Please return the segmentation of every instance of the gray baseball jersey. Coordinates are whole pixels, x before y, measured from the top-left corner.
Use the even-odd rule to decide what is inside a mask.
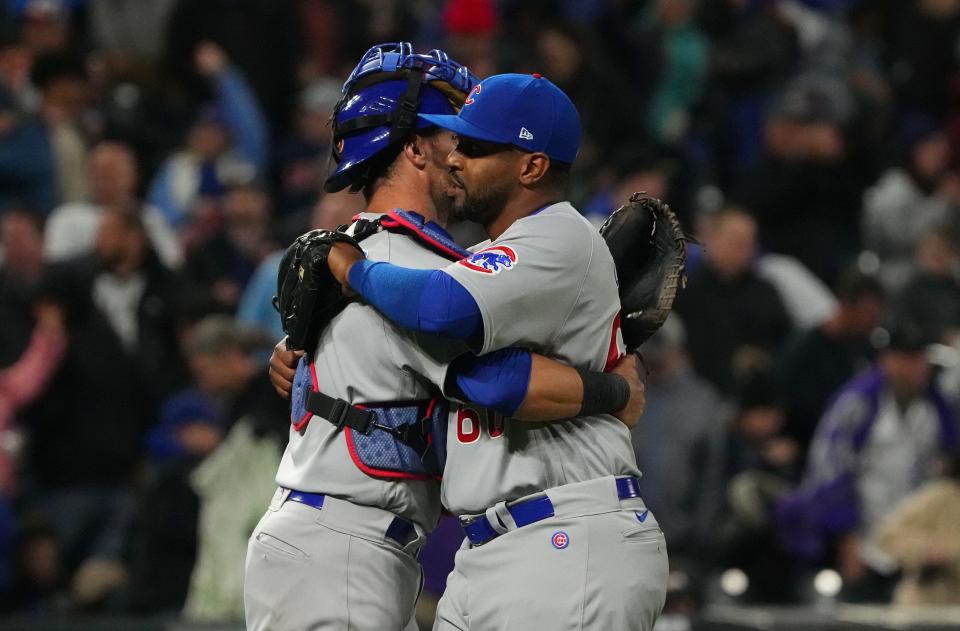
[[[370,306],[352,302],[331,324],[320,337],[315,359],[316,383],[323,393],[354,403],[401,401],[430,398],[430,393],[422,378],[442,384],[449,359],[466,349],[458,344],[411,333],[395,327]],[[313,418],[302,433],[291,428],[289,442],[281,461],[276,480],[280,486],[308,492],[320,492],[363,505],[380,507],[416,523],[428,531],[436,525],[440,509],[438,486],[435,480],[387,480],[368,476],[352,461],[343,431],[324,419]],[[361,245],[369,257],[412,268],[433,269],[447,265],[450,261],[424,248],[408,236],[383,231],[364,240]],[[378,215],[364,215],[374,220]]]
[[[512,346],[524,347],[578,367],[601,371],[613,363],[625,350],[619,330],[619,302],[614,263],[605,243],[594,227],[567,202],[555,204],[515,222],[497,240],[476,246],[473,256],[445,267],[445,271],[463,285],[475,299],[482,314],[484,333],[481,354]],[[452,411],[448,434],[448,457],[442,485],[443,505],[456,514],[478,514],[498,502],[514,499],[549,488],[614,475],[639,475],[628,429],[613,416],[582,417],[553,423],[518,422],[465,404]]]

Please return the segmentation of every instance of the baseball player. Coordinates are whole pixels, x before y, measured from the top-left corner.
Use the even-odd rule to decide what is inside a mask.
[[[481,355],[517,345],[531,348],[577,367],[598,370],[610,365],[623,351],[619,328],[619,301],[613,259],[598,232],[564,199],[565,179],[580,143],[579,115],[567,96],[540,74],[491,76],[473,88],[458,115],[420,114],[420,118],[458,134],[457,148],[447,157],[453,179],[462,190],[453,212],[483,224],[492,240],[474,249],[474,254],[436,271],[406,269],[386,262],[363,259],[350,248],[335,245],[328,260],[332,274],[391,319],[409,329],[461,340]],[[646,629],[651,629],[662,608],[666,592],[667,560],[664,536],[638,494],[637,467],[626,428],[610,416],[582,417],[543,426],[481,414],[467,403],[458,409],[449,429],[448,458],[442,482],[442,503],[460,517],[467,536],[439,607],[435,629]],[[448,380],[445,393],[465,401],[464,392]]]
[[[349,304],[322,333],[310,361],[302,360],[295,375],[290,438],[277,475],[279,489],[249,542],[245,582],[246,619],[250,629],[414,629],[413,613],[421,578],[416,556],[426,532],[433,528],[439,515],[438,466],[431,466],[431,438],[418,433],[425,423],[447,418],[445,402],[435,398],[425,381],[455,383],[477,402],[526,418],[560,418],[586,405],[614,410],[626,407],[624,392],[593,388],[573,369],[513,348],[487,359],[448,364],[448,359],[463,354],[461,344],[398,331],[369,306]],[[370,212],[363,217],[380,222],[380,230],[362,242],[372,256],[418,268],[438,268],[465,255],[439,225],[450,190],[443,158],[452,146],[448,135],[415,118],[415,113],[453,114],[475,79],[439,50],[417,56],[408,44],[374,46],[344,85],[344,98],[334,117],[337,166],[325,184],[330,191],[350,186],[364,190]],[[390,210],[399,206],[418,209],[421,214]],[[627,383],[621,376],[605,383]],[[512,375],[504,386],[502,374]]]

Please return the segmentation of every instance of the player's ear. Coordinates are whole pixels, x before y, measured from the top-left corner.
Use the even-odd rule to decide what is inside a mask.
[[[521,163],[521,170],[519,178],[521,184],[528,187],[538,184],[546,174],[550,165],[550,158],[544,153],[534,152],[536,153],[524,153]]]
[[[418,134],[412,134],[406,143],[404,143],[402,150],[405,158],[410,161],[413,165],[419,169],[423,169],[428,164],[428,158],[426,148],[426,139]]]

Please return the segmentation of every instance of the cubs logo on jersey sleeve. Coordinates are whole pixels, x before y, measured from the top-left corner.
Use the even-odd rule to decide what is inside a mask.
[[[489,275],[495,275],[514,268],[519,260],[515,251],[510,247],[498,245],[483,249],[462,260],[458,261],[458,264],[474,272]]]

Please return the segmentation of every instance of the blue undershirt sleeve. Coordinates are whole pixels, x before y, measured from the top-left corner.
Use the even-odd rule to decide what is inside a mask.
[[[444,392],[450,396],[498,411],[508,417],[514,416],[523,403],[527,393],[531,373],[532,361],[531,353],[526,349],[506,348],[480,356],[469,353],[460,356],[453,361],[448,369]]]
[[[479,307],[471,295],[460,283],[442,271],[404,268],[393,264],[365,259],[353,264],[349,273],[350,287],[392,321],[402,327],[424,333],[471,341],[483,339],[483,325]]]

